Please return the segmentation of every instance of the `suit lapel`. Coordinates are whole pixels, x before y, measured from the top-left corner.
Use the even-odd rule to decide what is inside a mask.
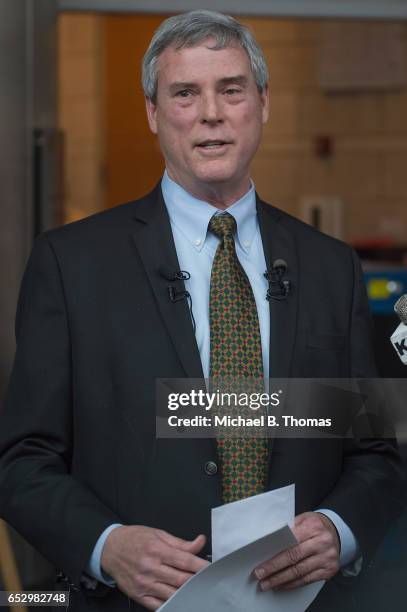
[[[293,236],[284,226],[282,221],[283,215],[275,208],[257,199],[257,208],[259,223],[265,256],[268,269],[272,269],[272,263],[277,259],[283,259],[287,264],[286,279],[290,280],[291,285],[290,292],[286,299],[280,301],[270,299],[270,345],[269,349],[270,361],[270,369],[269,374],[270,378],[289,378],[291,374],[292,362],[297,324],[298,292],[298,266],[296,246]]]
[[[268,270],[272,269],[273,262],[278,259],[283,259],[287,264],[285,279],[290,280],[291,284],[290,294],[282,301],[270,299],[270,333],[269,356],[269,378],[290,378],[297,323],[298,293],[298,266],[296,246],[293,236],[283,225],[281,212],[257,198],[257,211],[265,258]],[[273,458],[275,437],[270,437],[268,441],[269,461],[268,482],[271,486],[274,463]],[[279,409],[273,412],[278,417],[283,405],[282,403]]]
[[[203,378],[202,366],[193,328],[189,308],[186,299],[175,302],[170,301],[168,287],[171,283],[158,271],[163,267],[171,271],[180,270],[169,218],[162,195],[161,189],[158,185],[151,194],[137,204],[134,220],[135,226],[132,237],[141,260],[156,300],[166,328],[171,338],[174,348],[185,371],[186,376],[192,378]],[[177,281],[177,289],[185,289],[183,281]]]

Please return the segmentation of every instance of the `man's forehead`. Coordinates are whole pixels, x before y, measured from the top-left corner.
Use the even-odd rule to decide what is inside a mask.
[[[216,68],[219,67],[221,71],[225,69],[225,73],[217,75],[220,79],[226,79],[234,77],[238,77],[239,79],[248,78],[251,73],[251,68],[249,58],[244,48],[238,43],[232,42],[226,46],[219,47],[213,39],[207,39],[195,45],[191,45],[178,47],[174,44],[167,47],[158,57],[157,68],[158,82],[160,79],[160,73],[166,77],[170,76],[166,70],[171,67],[171,73],[180,75],[180,80],[198,80],[202,72],[202,63],[193,63],[195,58],[202,60],[201,50],[208,51],[214,55],[210,57],[211,67],[213,70],[213,76],[215,77]]]

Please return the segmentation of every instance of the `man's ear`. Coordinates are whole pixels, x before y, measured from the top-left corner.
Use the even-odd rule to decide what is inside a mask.
[[[262,122],[263,124],[267,123],[269,116],[269,93],[268,84],[266,84],[261,94],[260,94],[262,102]]]
[[[157,118],[156,120],[157,107],[151,99],[152,98],[145,97],[146,110],[149,126],[151,130],[154,134],[157,134]]]

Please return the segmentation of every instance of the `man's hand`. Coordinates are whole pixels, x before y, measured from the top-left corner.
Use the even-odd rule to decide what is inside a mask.
[[[115,529],[110,533],[104,545],[101,560],[102,569],[115,580],[120,590],[149,610],[156,610],[183,584],[194,574],[207,565],[208,562],[196,556],[205,544],[205,536],[199,535],[194,541],[188,541],[175,537],[164,531],[144,526],[123,526]]]
[[[289,590],[321,580],[328,580],[338,572],[339,568],[340,543],[336,529],[330,519],[321,513],[313,512],[308,512],[297,516],[292,530],[299,543],[291,548],[280,553],[268,561],[263,563],[254,570],[254,574],[259,581],[261,590],[265,591],[270,589]]]

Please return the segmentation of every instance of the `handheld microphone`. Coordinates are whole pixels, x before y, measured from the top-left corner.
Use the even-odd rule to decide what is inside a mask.
[[[272,299],[280,301],[286,299],[290,292],[291,288],[291,282],[288,280],[283,278],[288,267],[286,261],[282,259],[277,259],[272,264],[272,272],[266,271],[264,275],[269,284],[269,288],[266,295],[266,299],[268,300]]]
[[[399,317],[401,322],[391,337],[391,342],[399,357],[403,364],[407,365],[407,294],[400,297],[394,306],[394,310]]]

